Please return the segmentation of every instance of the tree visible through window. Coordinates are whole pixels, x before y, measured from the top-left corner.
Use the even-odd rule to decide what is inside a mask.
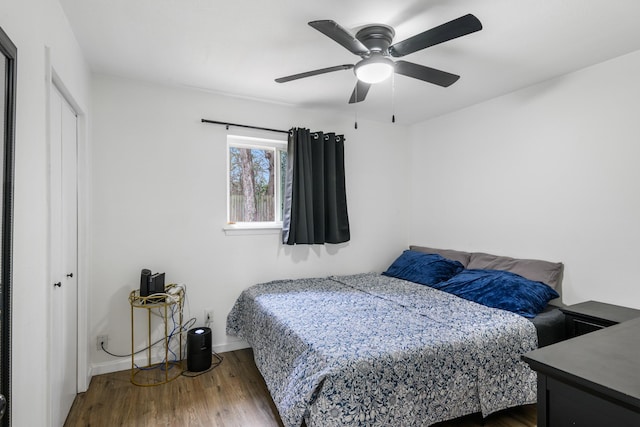
[[[284,180],[286,169],[286,142],[242,137],[229,136],[229,172],[228,219],[229,223],[276,223],[282,221]]]

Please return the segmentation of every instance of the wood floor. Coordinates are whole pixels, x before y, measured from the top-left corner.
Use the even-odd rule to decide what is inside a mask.
[[[282,426],[278,413],[268,392],[265,384],[254,363],[251,349],[222,353],[224,359],[220,366],[205,374],[191,378],[182,376],[166,384],[152,387],[139,387],[130,383],[130,370],[92,377],[88,392],[77,395],[64,427],[87,426],[97,427],[102,426],[164,426],[179,427],[183,426],[258,427],[275,427]],[[500,412],[483,420],[480,415],[474,415],[438,424],[437,427],[470,427],[474,426],[497,427],[536,427],[535,404]]]

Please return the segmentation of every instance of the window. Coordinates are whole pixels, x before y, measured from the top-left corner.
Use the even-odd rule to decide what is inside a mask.
[[[229,135],[227,139],[228,145],[228,174],[227,209],[228,222],[230,226],[241,228],[254,228],[259,227],[270,228],[281,227],[284,207],[283,197],[286,172],[287,151],[287,142],[283,140],[275,140],[233,135]]]

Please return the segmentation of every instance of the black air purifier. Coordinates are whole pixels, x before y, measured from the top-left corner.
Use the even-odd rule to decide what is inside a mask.
[[[210,368],[212,361],[212,336],[211,329],[207,327],[201,327],[197,328],[189,329],[187,336],[187,370],[191,372],[200,372]]]

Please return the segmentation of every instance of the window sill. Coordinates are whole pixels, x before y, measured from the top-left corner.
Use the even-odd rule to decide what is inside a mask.
[[[259,235],[280,234],[282,230],[282,223],[257,223],[253,224],[247,223],[242,224],[229,224],[222,228],[226,236],[251,235]]]

